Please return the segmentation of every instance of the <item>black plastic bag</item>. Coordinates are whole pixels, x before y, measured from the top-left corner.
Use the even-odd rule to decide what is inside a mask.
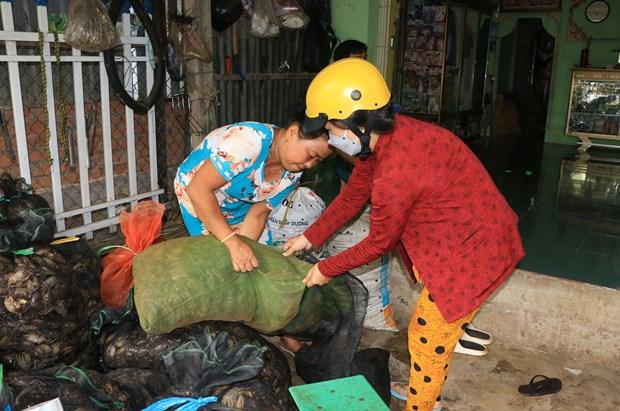
[[[237,21],[241,16],[244,10],[241,0],[212,0],[211,5],[211,11],[212,27],[216,30],[221,32],[225,30]]]
[[[364,375],[368,381],[385,403],[389,406],[391,397],[390,388],[390,375],[388,366],[390,353],[386,350],[378,348],[369,348],[357,352],[354,357],[351,370],[351,375]]]
[[[15,179],[8,173],[5,172],[0,175],[0,198],[9,198],[14,197],[23,192],[29,192],[31,189],[30,185],[27,184],[23,178]]]
[[[14,179],[7,173],[3,173],[0,177],[0,253],[21,250],[37,244],[44,244],[52,241],[54,232],[53,213],[47,201],[43,197],[31,193],[32,187],[22,178]]]
[[[7,224],[0,223],[0,253],[16,251],[28,248],[38,244],[43,244],[51,242],[53,238],[53,215],[52,210],[48,208],[32,209],[22,209],[17,212],[9,210],[8,215],[12,216],[12,221],[6,220]],[[11,202],[12,203],[19,202],[21,207],[23,202],[18,199]],[[11,204],[7,208],[11,209]]]

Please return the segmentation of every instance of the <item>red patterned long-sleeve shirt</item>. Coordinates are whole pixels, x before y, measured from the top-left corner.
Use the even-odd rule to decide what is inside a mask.
[[[319,269],[324,275],[335,276],[372,261],[392,250],[400,241],[425,285],[447,321],[456,321],[479,307],[488,297],[512,272],[524,253],[517,227],[517,218],[475,155],[456,137],[445,129],[406,116],[396,115],[394,131],[380,136],[373,153],[367,160],[357,162],[349,181],[341,193],[321,216],[304,234],[314,246],[321,245],[336,231],[355,216],[370,199],[371,206],[371,223],[368,237],[348,250],[319,263]]]

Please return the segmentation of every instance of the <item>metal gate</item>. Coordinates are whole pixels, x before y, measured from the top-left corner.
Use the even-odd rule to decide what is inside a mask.
[[[56,35],[49,30],[47,1],[38,0],[36,5],[37,31],[15,26],[13,9],[26,5],[1,0],[2,28],[0,32],[0,111],[2,115],[0,151],[0,170],[22,177],[33,186],[34,190],[48,199],[54,210],[57,236],[85,234],[91,239],[94,230],[109,228],[113,230],[118,221],[117,210],[120,205],[135,204],[140,200],[150,198],[157,200],[164,190],[158,183],[158,168],[155,108],[145,116],[137,116],[112,95],[101,54],[81,52],[67,45],[62,34]],[[126,83],[137,82],[142,89],[149,89],[153,81],[153,70],[149,62],[147,38],[138,35],[127,13],[122,16],[123,63]],[[166,131],[165,150],[184,147],[184,128],[172,126]],[[166,153],[167,163],[159,167],[174,168],[187,154],[182,152]],[[175,116],[167,105],[164,109],[167,121]]]

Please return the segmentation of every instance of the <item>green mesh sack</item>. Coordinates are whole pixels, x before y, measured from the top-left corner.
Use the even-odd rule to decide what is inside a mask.
[[[134,294],[135,304],[141,326],[147,333],[162,334],[200,321],[209,320],[240,321],[259,331],[268,333],[280,330],[297,314],[305,288],[301,281],[312,266],[294,257],[283,257],[279,250],[244,239],[253,249],[260,263],[259,268],[249,273],[240,273],[233,270],[227,249],[214,236],[196,236],[170,240],[153,245],[137,255],[133,260]]]

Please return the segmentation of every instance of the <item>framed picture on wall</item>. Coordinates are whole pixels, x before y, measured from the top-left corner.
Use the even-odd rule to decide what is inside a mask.
[[[500,0],[501,10],[503,12],[509,12],[513,11],[517,12],[540,11],[555,11],[560,10],[561,6],[561,0]]]

